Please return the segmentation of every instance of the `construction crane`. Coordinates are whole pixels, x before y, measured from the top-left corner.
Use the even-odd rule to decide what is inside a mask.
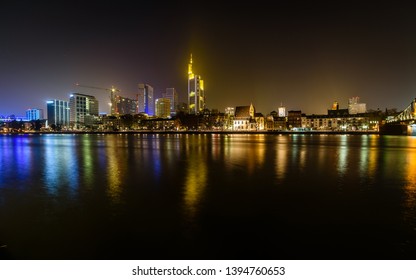
[[[116,93],[121,92],[121,91],[113,86],[110,88],[103,88],[94,86],[86,85],[82,85],[78,83],[74,84],[79,87],[90,88],[92,89],[103,90],[107,91],[111,94],[109,95],[110,101],[109,105],[110,107],[110,114],[113,114],[115,102],[115,97]]]

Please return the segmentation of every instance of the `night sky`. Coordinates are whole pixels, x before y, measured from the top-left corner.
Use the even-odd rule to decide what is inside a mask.
[[[106,88],[116,86],[126,97],[136,95],[138,83],[148,83],[154,87],[156,97],[161,96],[166,87],[176,87],[182,101],[186,101],[187,83],[187,63],[192,52],[194,60],[194,72],[205,79],[207,108],[223,111],[225,107],[253,104],[262,114],[268,114],[282,103],[289,110],[300,110],[308,114],[324,114],[334,101],[338,101],[341,108],[346,108],[349,97],[358,96],[368,109],[405,108],[416,95],[416,10],[404,5],[381,5],[359,3],[331,4],[306,4],[294,1],[240,3],[236,0],[223,3],[182,1],[169,4],[157,1],[142,2],[106,1],[73,1],[67,2],[3,1],[0,5],[0,115],[23,115],[27,108],[46,108],[46,99],[68,99],[71,91],[92,94],[100,98],[100,112],[108,112],[108,93],[104,91],[75,87],[75,83]]]

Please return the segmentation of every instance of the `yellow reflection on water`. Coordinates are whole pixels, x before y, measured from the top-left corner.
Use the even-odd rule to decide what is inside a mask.
[[[373,135],[369,136],[362,136],[362,144],[360,152],[360,165],[359,163],[360,171],[360,176],[363,178],[369,178],[374,179],[377,165],[377,153],[378,149],[377,146],[378,136]]]
[[[345,175],[347,168],[348,146],[347,135],[341,135],[339,147],[338,156],[337,170],[340,175]]]
[[[194,217],[197,211],[199,204],[201,198],[207,183],[207,168],[206,161],[201,158],[201,152],[195,154],[195,151],[191,152],[189,156],[189,160],[186,172],[185,189],[184,196],[185,206],[190,218]]]
[[[115,146],[109,146],[106,151],[107,155],[108,162],[107,167],[107,172],[108,186],[107,193],[110,198],[112,202],[116,203],[120,202],[121,186],[121,166],[122,162],[117,160],[119,156],[122,161],[123,155],[117,155],[117,145]]]
[[[409,138],[408,146],[412,148],[407,149],[406,154],[406,178],[405,191],[406,195],[405,206],[406,210],[405,211],[405,218],[413,219],[411,220],[415,224],[414,217],[416,209],[416,153],[415,149],[416,147],[416,138],[411,137],[413,138]]]
[[[92,153],[91,146],[91,139],[89,139],[88,135],[84,135],[84,137],[82,143],[82,158],[83,164],[84,178],[86,183],[86,187],[89,189],[93,188],[94,182],[93,182],[95,175],[94,177],[93,166],[93,158],[91,154]]]
[[[276,170],[276,177],[278,181],[280,181],[284,180],[287,170],[287,164],[288,154],[287,145],[282,146],[284,147],[278,148],[276,150],[275,164]]]
[[[262,168],[265,160],[266,146],[264,138],[264,135],[258,135],[254,140],[252,135],[244,135],[240,136],[233,136],[229,137],[224,140],[224,154],[226,161],[226,168],[232,168],[245,169],[249,175],[254,173],[258,168]]]

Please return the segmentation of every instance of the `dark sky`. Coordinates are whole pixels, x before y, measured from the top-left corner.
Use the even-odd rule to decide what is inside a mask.
[[[137,91],[137,83],[150,83],[155,89],[155,96],[160,96],[166,87],[175,87],[185,102],[187,87],[187,65],[191,51],[194,59],[194,71],[205,79],[207,108],[223,111],[225,107],[253,104],[257,110],[265,114],[277,109],[281,102],[290,110],[300,110],[308,114],[324,114],[334,101],[339,101],[341,108],[347,108],[348,97],[359,96],[369,109],[405,108],[416,95],[416,10],[402,4],[381,5],[349,2],[333,4],[320,2],[311,4],[293,1],[252,1],[248,3],[236,1],[220,2],[184,1],[168,4],[157,1],[137,2],[111,1],[57,1],[53,2],[37,1],[1,1],[0,9],[0,114],[24,115],[26,108],[45,108],[46,99],[68,99],[69,93],[75,91],[97,95],[100,101],[100,111],[107,112],[108,96],[106,92],[75,87],[75,83],[107,88],[113,85],[120,89],[125,96],[133,96]]]

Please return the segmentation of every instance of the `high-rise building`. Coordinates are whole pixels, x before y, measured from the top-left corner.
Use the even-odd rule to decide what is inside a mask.
[[[158,98],[155,103],[156,111],[156,116],[162,118],[166,118],[170,117],[171,103],[170,104],[171,100],[168,98]]]
[[[202,113],[205,108],[205,101],[204,82],[200,75],[194,74],[192,68],[193,64],[192,55],[191,53],[190,61],[188,65],[188,98],[189,114],[197,114]]]
[[[77,93],[74,93],[70,95],[69,105],[70,109],[70,122],[72,123],[77,127],[84,124],[86,119],[91,119],[92,116],[99,116],[99,107],[98,100],[94,96]]]
[[[166,98],[170,99],[170,113],[171,115],[175,115],[178,108],[178,95],[175,89],[176,88],[166,88],[166,92],[163,95],[164,98]]]
[[[136,100],[118,95],[114,95],[112,96],[111,109],[111,113],[112,115],[117,114],[115,115],[122,114],[136,114],[138,109],[138,100]]]
[[[63,127],[68,127],[70,122],[70,110],[69,105],[67,101],[57,100],[48,100],[47,103],[47,112],[48,126],[53,125]]]
[[[138,87],[138,113],[145,113],[150,116],[154,116],[154,107],[155,105],[153,97],[153,87],[147,84],[139,84]]]
[[[37,120],[42,120],[44,118],[43,114],[43,110],[41,109],[30,109],[26,110],[26,118],[28,121]]]

